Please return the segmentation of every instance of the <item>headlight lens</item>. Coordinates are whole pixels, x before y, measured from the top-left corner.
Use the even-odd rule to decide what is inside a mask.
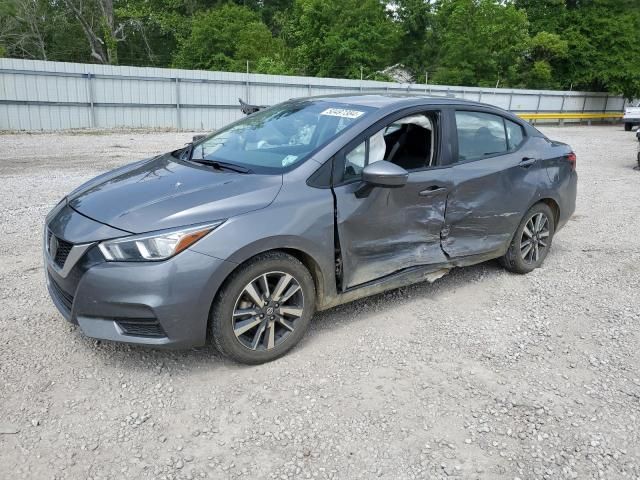
[[[98,247],[107,261],[158,261],[165,260],[179,253],[193,244],[223,223],[222,221],[172,230],[167,230],[132,236],[101,242]]]

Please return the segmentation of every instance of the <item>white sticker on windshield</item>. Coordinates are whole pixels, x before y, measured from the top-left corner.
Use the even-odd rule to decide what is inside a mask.
[[[362,111],[346,109],[336,108],[329,108],[320,113],[320,115],[334,116],[337,117],[354,119],[359,117],[365,113]]]
[[[294,163],[298,157],[294,155],[287,155],[282,161],[282,166],[285,167]]]

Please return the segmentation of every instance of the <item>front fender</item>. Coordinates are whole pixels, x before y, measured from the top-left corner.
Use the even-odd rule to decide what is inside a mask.
[[[304,184],[297,184],[283,189],[273,203],[264,209],[236,216],[228,220],[209,235],[195,244],[192,250],[240,265],[253,256],[271,250],[286,249],[302,253],[305,258],[309,258],[321,272],[321,287],[318,295],[330,294],[335,291],[333,199],[330,190],[312,188]],[[310,272],[317,277],[317,272]]]

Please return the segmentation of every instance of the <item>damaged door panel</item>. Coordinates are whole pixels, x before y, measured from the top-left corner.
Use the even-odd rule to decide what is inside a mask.
[[[450,168],[410,173],[407,185],[401,188],[374,188],[367,198],[357,198],[356,193],[360,184],[353,183],[336,188],[337,214],[337,227],[342,255],[343,290],[380,278],[406,268],[422,265],[442,263],[448,261],[440,245],[440,234],[444,221],[446,196],[451,184],[448,178]]]
[[[536,198],[540,183],[546,179],[546,174],[537,159],[536,152],[527,146],[527,138],[518,134],[519,126],[506,128],[502,117],[481,112],[458,112],[456,118],[458,127],[458,162],[452,167],[452,176],[455,180],[447,200],[446,219],[442,239],[442,248],[451,258],[495,252],[501,254],[505,251],[521,219]]]
[[[514,155],[508,155],[485,160],[457,165],[452,168],[456,183],[447,199],[446,227],[443,231],[442,248],[451,257],[465,256],[497,251],[506,248],[521,219],[535,197],[537,189],[535,180],[541,173],[537,170],[521,170]]]
[[[444,225],[446,198],[452,186],[450,168],[438,168],[441,134],[438,111],[418,111],[391,119],[388,123],[381,125],[358,145],[352,145],[339,155],[337,160],[338,182],[334,189],[336,205],[336,223],[340,249],[341,291],[346,290],[409,268],[424,265],[439,264],[448,261],[440,245],[441,231]],[[406,174],[406,184],[392,188],[375,186],[361,180],[364,166],[372,166],[381,160],[393,164]]]

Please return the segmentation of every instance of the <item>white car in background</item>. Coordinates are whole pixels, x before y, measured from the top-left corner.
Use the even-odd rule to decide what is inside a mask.
[[[625,108],[625,112],[623,118],[624,125],[625,127],[625,131],[631,131],[634,125],[640,125],[640,102],[636,102],[633,104]]]

